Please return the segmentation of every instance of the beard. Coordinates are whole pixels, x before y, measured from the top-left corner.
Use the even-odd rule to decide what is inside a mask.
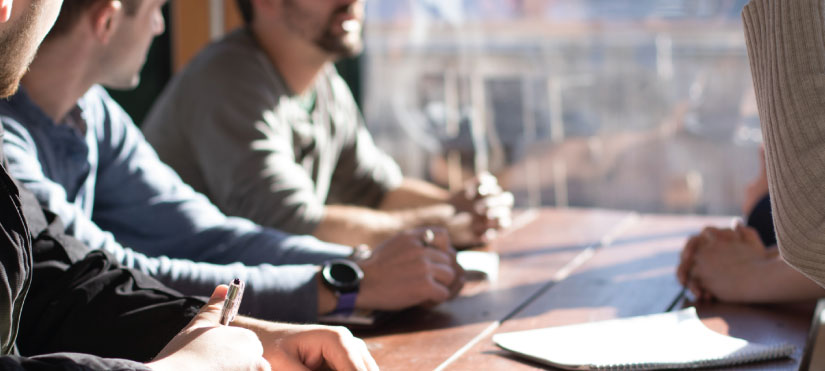
[[[363,46],[361,35],[351,35],[348,33],[339,37],[333,34],[328,26],[322,35],[315,40],[315,45],[326,52],[327,52],[340,58],[346,58],[353,57],[361,53]]]
[[[302,7],[301,0],[284,0],[284,23],[301,37],[311,41],[317,48],[331,55],[341,58],[353,57],[359,54],[363,48],[363,43],[360,33],[348,32],[338,35],[332,31],[333,23],[339,15],[352,12],[350,7],[355,5],[348,5],[340,7],[333,12],[328,19],[322,22],[313,20],[313,15]]]
[[[41,11],[37,8],[41,5],[39,1],[32,1],[30,6],[23,15],[16,20],[13,24],[9,24],[4,31],[0,32],[0,99],[16,94],[20,81],[34,57],[36,49],[35,42],[36,15]]]

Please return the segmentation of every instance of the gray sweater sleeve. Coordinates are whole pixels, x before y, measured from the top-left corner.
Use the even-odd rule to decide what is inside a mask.
[[[779,248],[783,257],[788,263],[819,284],[825,286],[825,61],[825,25],[823,21],[823,0],[754,0],[744,9],[743,16],[747,44],[766,150],[768,177]]]
[[[149,141],[156,147],[160,157],[178,171],[183,179],[205,194],[225,213],[244,217],[263,225],[298,234],[312,234],[323,218],[324,202],[316,195],[314,182],[310,174],[296,161],[293,136],[290,125],[298,114],[290,103],[288,90],[265,56],[243,34],[233,34],[234,40],[240,43],[212,45],[171,82],[160,97],[145,121],[143,129]]]

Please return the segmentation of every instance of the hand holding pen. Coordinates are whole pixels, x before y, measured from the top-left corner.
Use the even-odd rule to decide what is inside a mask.
[[[238,327],[221,325],[222,313],[229,290],[224,284],[214,290],[208,302],[184,329],[167,344],[149,365],[154,370],[178,370],[182,369],[205,370],[215,369],[228,370],[270,370],[269,362],[263,358],[264,348],[257,335],[252,331]]]

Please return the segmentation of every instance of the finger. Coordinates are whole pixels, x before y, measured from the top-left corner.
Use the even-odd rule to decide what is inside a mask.
[[[682,251],[679,265],[677,269],[677,276],[680,282],[684,286],[687,284],[689,273],[692,267],[695,251],[702,239],[699,235],[690,237]]]
[[[432,243],[430,247],[434,247],[436,249],[445,253],[454,255],[455,251],[452,246],[449,233],[445,228],[435,228],[431,228],[434,234],[434,238]]]
[[[193,320],[193,324],[197,327],[204,326],[213,326],[219,324],[220,318],[220,313],[223,306],[228,289],[228,285],[218,285],[215,289],[206,305],[201,308],[199,312]]]
[[[424,294],[424,299],[420,301],[423,303],[430,301],[436,303],[440,303],[445,301],[450,298],[450,293],[449,288],[437,281],[432,277],[427,277],[426,282],[428,283],[423,287],[426,291]]]
[[[707,241],[711,241],[717,237],[719,230],[718,228],[714,227],[706,227],[702,232],[701,234]]]
[[[507,207],[496,207],[487,210],[486,214],[475,217],[479,220],[489,223],[489,227],[493,228],[497,228],[509,226],[509,223],[512,218],[512,210]]]
[[[465,283],[465,273],[464,269],[456,264],[457,267],[455,271],[455,278],[449,286],[450,298],[454,298],[459,294],[463,287]]]
[[[502,191],[501,193],[493,194],[481,198],[474,202],[474,210],[480,214],[484,214],[487,209],[500,208],[512,209],[514,202],[514,197],[512,193]]]
[[[475,182],[476,184],[475,188],[475,192],[477,196],[484,197],[489,195],[501,193],[502,189],[498,183],[496,177],[491,174],[487,172],[479,174],[476,178]]]
[[[496,230],[501,229],[500,224],[498,220],[482,219],[478,219],[473,221],[472,229],[472,233],[476,236],[480,238],[484,237],[484,234],[489,230]]]
[[[743,240],[745,239],[744,230],[743,232],[744,226],[741,222],[742,221],[737,221],[733,226],[733,230],[736,235],[739,239]]]
[[[375,363],[370,354],[364,341],[355,337],[348,333],[348,341],[345,342],[345,346],[349,357],[355,367],[355,370],[370,370]]]
[[[720,240],[730,242],[728,241],[733,241],[739,238],[739,236],[737,232],[733,229],[729,228],[724,228],[726,229],[719,229],[715,235],[716,238]]]
[[[283,356],[277,358],[277,365],[271,365],[273,369],[288,371],[310,371],[310,368],[309,368],[301,362],[301,360],[294,358],[290,355],[284,353]]]
[[[445,253],[444,251],[433,249],[427,249],[422,252],[424,259],[429,262],[435,264],[452,265],[456,260],[456,255],[453,253]]]
[[[765,250],[765,247],[757,231],[753,228],[742,226],[740,233],[743,238],[743,240],[751,246],[757,247],[761,250]]]
[[[363,351],[367,348],[361,345],[362,341],[354,337],[350,331],[343,327],[327,327],[325,326],[314,331],[303,341],[304,345],[297,344],[299,348],[319,350],[310,352],[317,355],[311,357],[314,361],[308,361],[305,356],[297,355],[296,358],[303,360],[306,366],[315,369],[321,368],[341,371],[356,370],[367,370],[367,365],[364,359]]]
[[[363,357],[368,371],[378,371],[379,369],[377,363],[370,353],[368,348],[365,342],[361,339],[357,339],[359,342],[360,347],[361,345]]]
[[[264,371],[272,371],[272,367],[270,363],[263,357],[261,357],[258,362],[258,369]],[[303,369],[295,369],[295,371],[310,371],[305,368],[301,368]]]
[[[454,268],[449,265],[439,264],[431,264],[430,269],[430,275],[439,283],[448,288],[454,281],[456,277],[456,272]]]
[[[694,296],[695,298],[700,299],[704,296],[704,291],[700,283],[699,284],[699,280],[694,278],[689,280],[688,283],[687,287],[691,292]]]

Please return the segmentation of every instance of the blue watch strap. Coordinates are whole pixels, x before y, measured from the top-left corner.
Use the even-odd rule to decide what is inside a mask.
[[[350,292],[342,293],[339,294],[338,302],[336,307],[333,313],[338,314],[348,314],[352,313],[355,308],[356,298],[357,300],[358,290]]]

